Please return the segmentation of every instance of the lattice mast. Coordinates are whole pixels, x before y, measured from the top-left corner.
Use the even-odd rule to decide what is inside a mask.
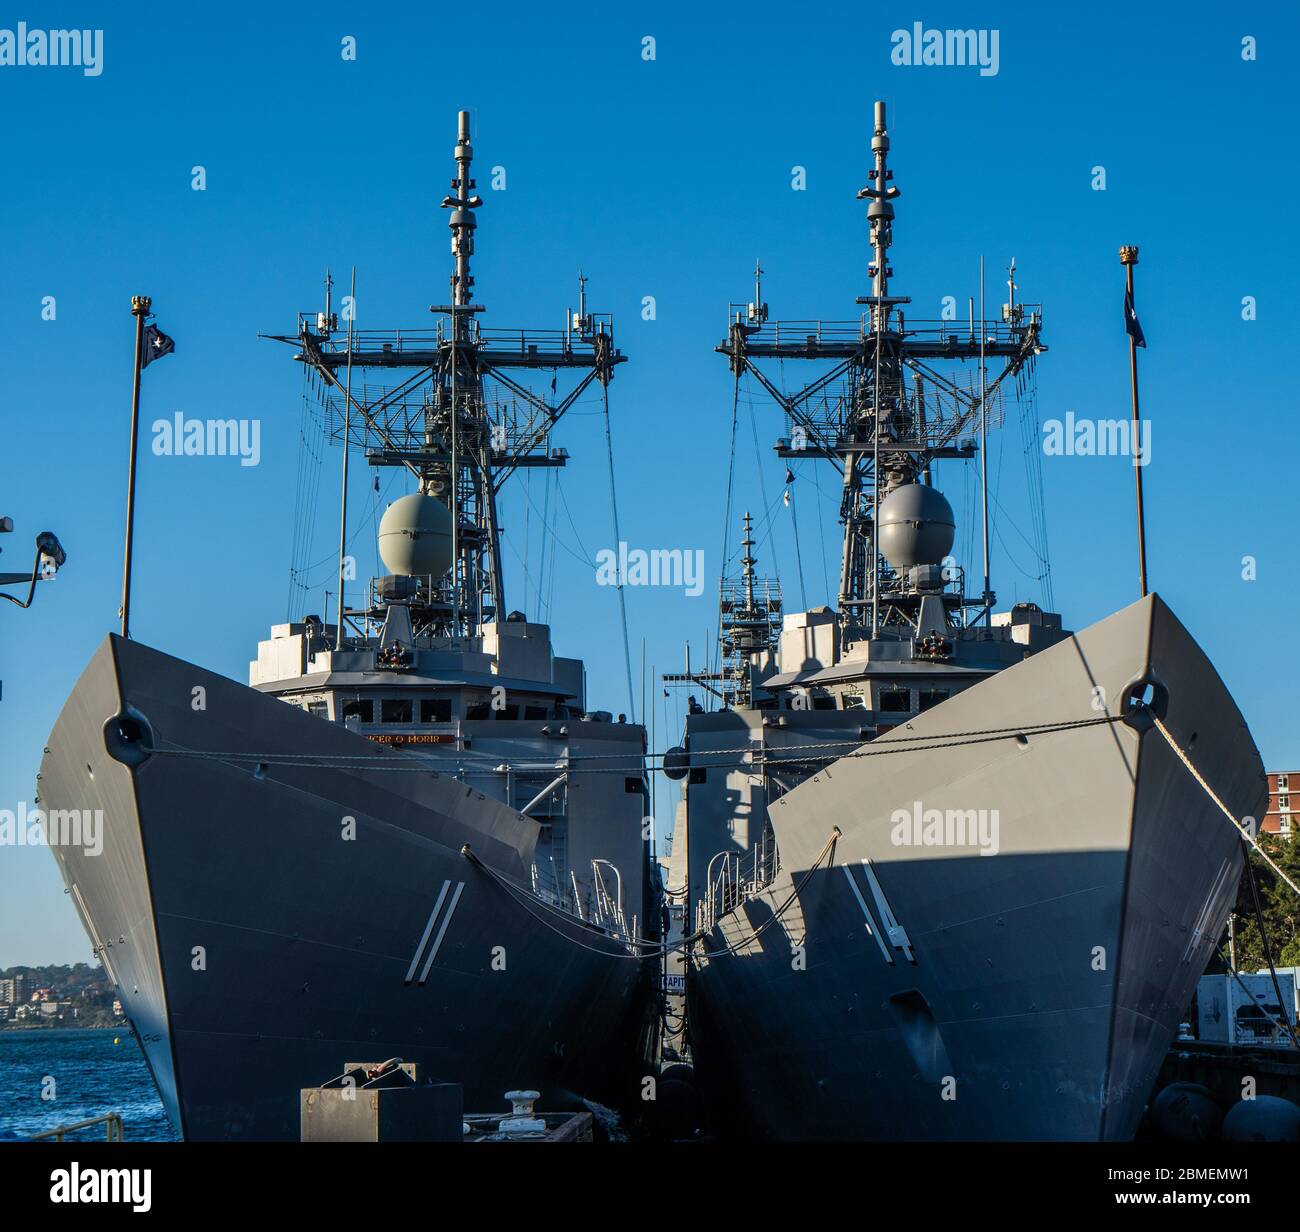
[[[776,649],[782,621],[782,601],[779,581],[757,576],[751,513],[746,512],[743,517],[741,572],[739,578],[723,580],[720,606],[720,633],[723,656],[722,678],[726,704],[745,708],[751,701],[751,667],[759,656]]]
[[[1042,349],[1039,307],[1015,304],[1014,290],[999,322],[976,320],[972,299],[968,329],[955,322],[907,322],[902,310],[911,298],[891,294],[894,202],[900,195],[889,165],[890,144],[884,102],[876,102],[872,143],[873,166],[870,181],[857,195],[868,203],[871,294],[856,299],[866,310],[859,322],[770,322],[759,282],[753,304],[730,307],[728,337],[716,349],[727,356],[737,380],[749,372],[790,418],[793,436],[777,445],[780,457],[828,460],[843,477],[840,510],[843,535],[838,600],[839,616],[850,638],[911,622],[906,579],[895,576],[878,552],[874,513],[893,489],[919,480],[928,483],[934,460],[975,456],[975,442],[962,436],[1002,401],[1002,382],[1010,376],[1019,381]],[[764,373],[759,361],[765,359],[831,361],[832,368],[794,394],[786,394]],[[995,379],[987,381],[983,369],[965,385],[934,367],[941,362],[987,361],[991,356],[1003,365]],[[989,609],[995,598],[988,591],[975,600],[956,593],[946,597],[957,621],[963,608]]]
[[[447,210],[453,260],[449,303],[429,307],[440,319],[435,329],[354,331],[343,341],[327,300],[326,313],[300,313],[297,334],[272,338],[300,348],[296,356],[314,378],[330,427],[347,448],[364,448],[371,466],[407,468],[416,479],[420,491],[444,503],[451,513],[452,565],[446,577],[421,579],[410,603],[417,631],[439,636],[470,637],[506,612],[498,496],[505,481],[517,468],[565,466],[568,452],[550,447],[550,431],[593,381],[607,388],[615,366],[626,359],[613,345],[612,316],[587,312],[584,278],[580,280],[578,311],[567,312],[563,330],[489,329],[479,323],[485,307],[475,302],[471,266],[481,198],[475,192],[469,112],[461,111],[454,151],[455,175],[440,208]],[[512,374],[517,369],[580,370],[580,379],[561,397],[539,395]],[[362,634],[384,614],[372,599],[345,612],[355,632]],[[364,370],[360,396],[353,387],[352,368]]]

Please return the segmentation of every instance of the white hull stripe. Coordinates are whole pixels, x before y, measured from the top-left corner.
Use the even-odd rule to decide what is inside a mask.
[[[1224,860],[1207,896],[1200,913],[1192,929],[1182,957],[1183,964],[1191,962],[1198,948],[1206,938],[1209,927],[1212,922],[1211,913],[1230,876],[1231,866],[1229,860]],[[1211,942],[1218,937],[1210,937]]]
[[[418,982],[423,985],[427,979],[449,925],[459,902],[464,889],[465,883],[458,883],[427,958]]]
[[[904,927],[896,918],[880,884],[869,859],[865,858],[860,860],[882,922],[892,945],[903,952],[909,962],[915,964],[916,960],[912,952],[910,940]]]
[[[448,879],[443,884],[420,939],[404,980],[405,985],[411,983],[415,972],[436,920],[446,898],[451,883]]]
[[[874,923],[863,896],[852,874],[850,865],[841,866],[864,917],[868,934],[876,940],[886,962],[894,966],[894,959],[885,945]]]

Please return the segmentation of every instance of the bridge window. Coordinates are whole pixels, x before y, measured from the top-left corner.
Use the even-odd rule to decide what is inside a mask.
[[[381,700],[381,722],[386,723],[411,723],[413,719],[413,703],[411,698],[386,698]]]
[[[905,687],[890,686],[881,689],[879,695],[879,708],[882,712],[903,713],[911,711],[911,690]]]
[[[946,689],[919,689],[918,694],[918,711],[923,712],[938,705],[949,697],[951,693]]]
[[[491,718],[490,707],[488,703],[480,701],[481,702],[472,702],[467,706],[466,717],[469,721],[484,720]]]
[[[371,699],[352,698],[343,701],[342,716],[345,720],[349,718],[356,718],[362,724],[372,724],[374,720],[374,705]]]
[[[420,703],[420,723],[446,723],[451,721],[451,703],[449,699],[441,698],[421,698]]]
[[[328,704],[325,700],[319,699],[313,699],[306,702],[305,707],[308,713],[316,717],[324,719],[328,719]]]
[[[526,720],[540,720],[548,717],[547,707],[543,706],[525,706],[524,716]]]

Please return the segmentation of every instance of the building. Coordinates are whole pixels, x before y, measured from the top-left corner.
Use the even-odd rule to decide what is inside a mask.
[[[1271,773],[1267,774],[1269,795],[1268,809],[1261,824],[1261,831],[1291,837],[1296,814],[1300,812],[1300,771]]]
[[[19,974],[11,978],[0,979],[0,1004],[7,1005],[15,1005],[27,1000],[26,981],[26,975]]]

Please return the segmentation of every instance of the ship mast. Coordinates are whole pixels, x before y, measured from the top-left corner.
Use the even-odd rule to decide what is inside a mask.
[[[716,349],[727,356],[736,381],[750,374],[791,420],[792,435],[778,441],[777,454],[786,459],[822,459],[834,465],[842,477],[840,517],[843,528],[838,610],[847,641],[909,626],[917,604],[906,577],[897,576],[881,556],[874,515],[891,492],[903,485],[928,481],[934,461],[975,456],[974,428],[986,421],[1008,378],[1017,378],[1043,349],[1039,307],[1010,302],[1001,321],[973,321],[967,331],[953,320],[906,322],[902,308],[911,298],[891,294],[894,203],[901,193],[893,183],[885,103],[875,103],[871,176],[857,198],[868,202],[871,293],[856,300],[867,309],[859,321],[769,321],[746,305],[730,305],[728,336]],[[829,362],[829,369],[790,395],[763,372],[762,360]],[[987,589],[978,599],[967,599],[959,585],[943,599],[955,624],[968,607],[988,612],[995,598]],[[950,376],[939,366],[985,358],[1001,360],[1003,370],[990,382],[981,373]]]
[[[606,387],[623,356],[613,345],[612,316],[587,311],[585,279],[580,282],[578,312],[567,312],[565,329],[488,329],[479,324],[485,306],[474,301],[471,261],[482,198],[475,193],[469,111],[459,116],[451,191],[440,202],[447,215],[453,261],[448,303],[429,306],[440,319],[433,330],[352,330],[342,339],[332,313],[299,313],[296,334],[267,336],[295,347],[335,438],[347,448],[364,450],[370,466],[406,468],[417,481],[419,491],[445,504],[450,514],[452,565],[445,577],[420,578],[408,596],[416,636],[471,637],[506,614],[498,498],[504,482],[520,467],[563,467],[568,453],[550,445],[551,430],[594,381]],[[361,637],[383,620],[387,598],[373,582],[367,604],[340,614]],[[551,370],[550,398],[531,389],[516,371]],[[556,397],[560,370],[579,374],[572,388]],[[362,370],[360,392],[342,378],[351,368]]]

